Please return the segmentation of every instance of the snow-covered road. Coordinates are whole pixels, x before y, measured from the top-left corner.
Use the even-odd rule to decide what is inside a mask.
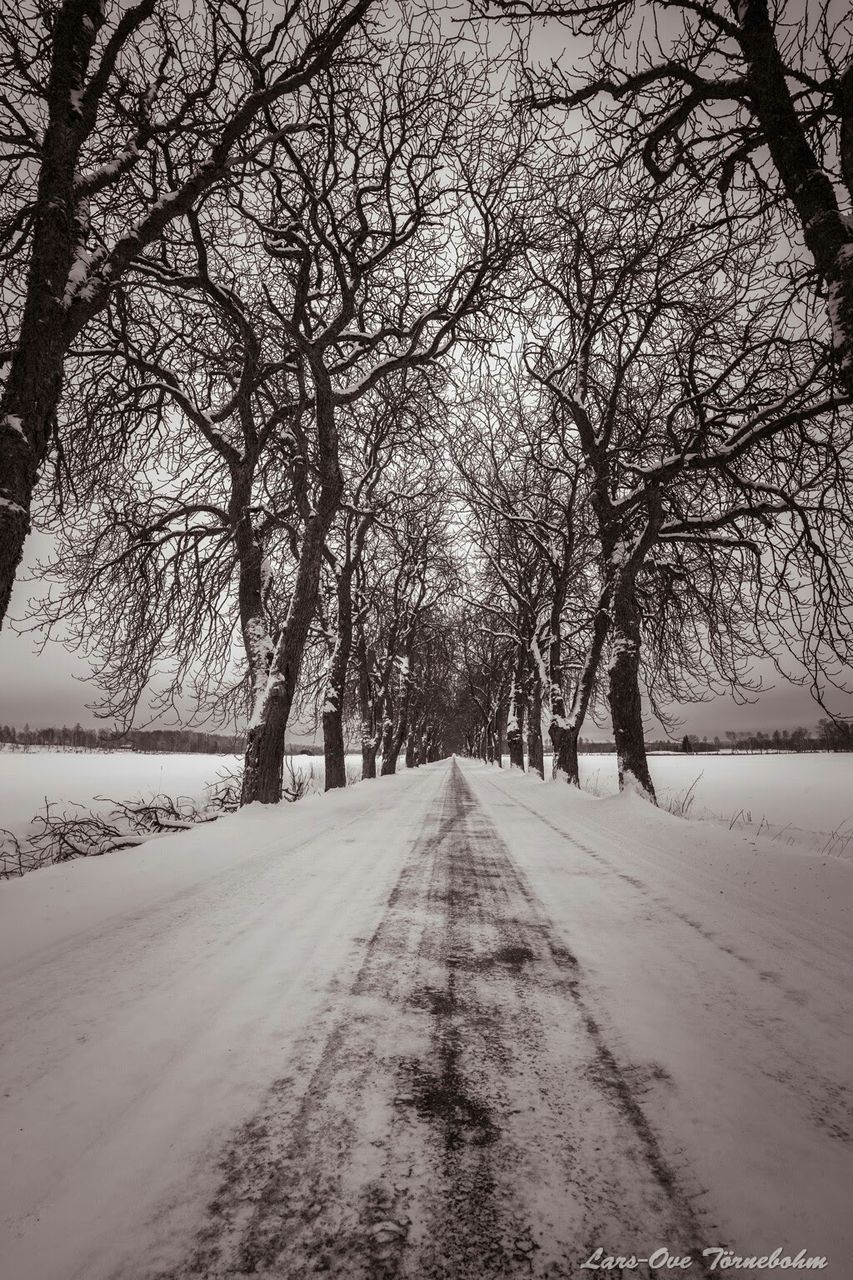
[[[728,1246],[740,1253],[826,1254],[830,1280],[846,1280],[852,1265],[853,1110],[850,1078],[853,866],[652,813],[635,798],[601,800],[466,762],[444,763],[277,810],[253,810],[140,850],[38,872],[0,887],[2,1240],[1,1280],[84,1280],[207,1277],[578,1277],[595,1248],[622,1255]]]

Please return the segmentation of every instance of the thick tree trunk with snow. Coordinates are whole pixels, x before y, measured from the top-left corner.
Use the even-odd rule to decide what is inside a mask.
[[[635,594],[633,577],[621,574],[615,585],[612,600],[612,624],[611,629],[612,651],[609,675],[609,699],[616,749],[620,790],[635,789],[656,804],[656,797],[648,766],[644,738],[639,680],[640,662],[640,620]]]
[[[325,540],[341,501],[343,485],[339,462],[337,433],[330,377],[321,364],[312,365],[315,394],[315,409],[320,477],[320,493],[306,520],[296,577],[287,618],[273,650],[265,686],[256,703],[247,736],[241,803],[279,803],[281,792],[286,728],[296,690],[306,641],[316,606]]]
[[[487,721],[484,731],[484,758],[487,763],[496,763],[498,758],[499,750],[499,741],[497,723],[497,714],[493,709]]]
[[[564,687],[564,672],[562,648],[561,618],[565,597],[565,586],[561,584],[554,589],[551,608],[548,654],[551,717],[549,725],[549,736],[554,750],[553,769],[555,778],[579,786],[578,747],[580,723],[568,719]]]
[[[257,801],[261,803],[277,803],[281,800],[286,731],[289,717],[290,705],[285,696],[271,698],[262,720],[248,729],[244,761],[244,773],[241,800],[243,805]]]
[[[381,770],[381,776],[390,776],[395,775],[399,756],[403,744],[401,739],[398,734],[394,734],[391,739],[391,744],[387,753],[383,751]]]
[[[544,780],[544,745],[542,733],[542,712],[543,690],[541,676],[534,662],[530,683],[530,697],[527,741],[528,745],[528,768],[530,772],[537,772]]]
[[[358,678],[359,713],[361,728],[362,780],[376,778],[376,760],[379,742],[375,701],[371,690],[371,653],[368,647],[362,624],[358,624],[356,638],[356,655]]]
[[[381,774],[394,773],[396,766],[396,760],[386,771],[386,761],[389,761],[393,750],[394,736],[394,714],[395,710],[392,689],[391,690],[392,670],[387,670],[383,680],[381,703],[381,751],[382,759]]]
[[[579,786],[579,738],[592,694],[610,624],[609,599],[609,586],[600,599],[594,620],[591,639],[584,663],[575,685],[569,715],[565,715],[565,704],[563,704],[562,723],[552,720],[550,734],[554,748],[554,767],[556,776],[563,776],[572,785]]]
[[[259,698],[247,735],[241,803],[279,803],[281,796],[286,729],[297,685],[306,639],[315,607],[320,576],[323,545],[328,528],[319,512],[314,512],[309,519],[302,545],[298,570],[288,616],[274,649],[265,686]]]
[[[524,769],[524,742],[521,718],[515,708],[516,698],[514,688],[511,695],[514,704],[510,710],[507,725],[507,742],[510,768]]]
[[[362,741],[362,779],[375,779],[377,775],[377,771],[376,762],[378,750],[378,742],[374,739],[366,743]]]
[[[381,770],[381,776],[390,776],[396,772],[397,762],[408,732],[411,679],[411,668],[410,655],[407,654],[404,660],[402,687],[395,718],[390,716],[388,708],[386,708],[383,737],[383,756]]]
[[[14,360],[12,373],[0,406],[0,626],[5,616],[30,524],[31,501],[39,470],[47,452],[54,412],[60,397],[64,345],[50,341],[50,336],[35,318],[22,328],[22,353]]]
[[[352,643],[352,613],[351,566],[345,562],[339,570],[337,588],[337,633],[336,642],[330,659],[322,718],[325,767],[325,791],[347,786],[345,750],[343,727],[343,702]]]
[[[554,775],[558,780],[565,781],[575,786],[579,786],[579,769],[578,750],[579,728],[552,722],[549,732],[554,752],[553,765]]]
[[[524,643],[517,645],[516,662],[510,693],[507,723],[507,740],[510,768],[524,769],[524,725],[526,704],[525,687],[525,671],[527,647]]]
[[[325,781],[324,788],[327,791],[347,786],[345,745],[344,741],[342,709],[336,706],[322,712],[322,724],[324,744]]]
[[[495,712],[494,725],[494,761],[499,768],[503,768],[503,744],[505,732],[505,717],[501,707],[498,707]]]
[[[414,765],[417,767],[427,762],[427,754],[429,741],[431,732],[430,728],[426,722],[422,720],[417,736],[415,744],[415,754]]]

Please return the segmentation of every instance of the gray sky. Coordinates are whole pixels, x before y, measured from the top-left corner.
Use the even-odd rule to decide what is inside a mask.
[[[80,723],[87,727],[101,723],[87,708],[97,694],[93,685],[85,679],[90,670],[86,662],[54,641],[38,655],[34,636],[16,634],[8,622],[0,633],[0,724],[29,725],[33,727]],[[751,704],[739,707],[731,698],[717,698],[704,704],[686,705],[677,712],[683,723],[681,731],[706,736],[723,735],[727,729],[772,731],[777,728],[812,727],[824,714],[804,689],[781,681],[769,665],[756,665],[766,684],[775,686]],[[32,588],[25,580],[26,570],[16,584],[9,616],[13,619],[21,617]],[[583,736],[599,740],[609,736],[607,730],[597,730],[590,720]],[[29,563],[34,560],[40,543],[36,534],[29,543]],[[853,698],[837,704],[836,709],[853,715]],[[293,725],[293,735],[310,739],[303,726]],[[649,723],[650,736],[659,736],[658,726]]]

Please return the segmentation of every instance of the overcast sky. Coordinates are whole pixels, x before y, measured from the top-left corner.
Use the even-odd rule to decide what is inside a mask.
[[[96,688],[85,679],[90,669],[80,657],[67,653],[60,643],[49,643],[39,656],[33,635],[15,633],[8,620],[0,634],[0,724],[13,724],[20,729],[26,722],[32,727],[80,723],[87,727],[101,723],[86,706],[96,698]],[[824,714],[804,689],[781,681],[771,667],[761,666],[764,682],[775,686],[750,705],[739,706],[730,698],[717,698],[707,703],[684,706],[677,711],[683,723],[679,730],[713,738],[729,729],[772,731],[777,728],[812,727]],[[13,597],[10,619],[21,618],[31,588],[20,574]],[[588,722],[583,736],[601,739],[610,735]],[[311,733],[304,726],[292,725],[292,737],[310,741]],[[853,715],[853,699],[837,705],[836,710]],[[34,561],[39,543],[36,536],[29,543],[29,562]],[[648,722],[648,731],[652,738],[662,733],[657,723]]]

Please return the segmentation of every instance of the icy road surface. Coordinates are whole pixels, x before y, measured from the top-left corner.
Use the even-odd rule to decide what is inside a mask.
[[[679,1257],[716,1245],[759,1256],[776,1248],[828,1257],[827,1280],[847,1280],[853,1255],[853,1122],[850,1073],[853,866],[657,814],[632,797],[603,800],[465,762],[445,763],[275,810],[254,809],[141,850],[42,871],[0,887],[2,1280],[122,1280],[245,1277],[570,1278],[597,1274],[580,1266],[595,1251],[644,1257],[660,1247]]]

